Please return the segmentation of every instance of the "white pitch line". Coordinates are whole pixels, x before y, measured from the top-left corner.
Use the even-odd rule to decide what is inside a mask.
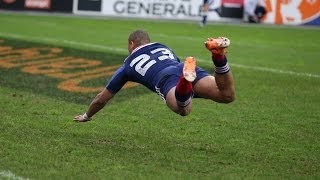
[[[267,68],[265,67],[249,66],[238,64],[232,63],[228,63],[231,65],[229,66],[236,67],[246,69],[251,69],[257,71],[269,72],[273,73],[282,74],[293,75],[298,76],[302,76],[316,78],[320,78],[320,75],[308,73],[301,73],[290,71],[281,70],[277,69]],[[198,59],[196,60],[199,61],[204,62],[208,62],[213,63],[210,60]]]
[[[0,32],[0,36],[24,40],[30,40],[38,42],[52,43],[56,44],[75,45],[77,46],[89,48],[103,50],[115,51],[123,53],[128,53],[127,49],[119,48],[115,48],[108,46],[100,45],[89,43],[59,39],[48,38],[42,37],[33,37],[16,34]],[[250,66],[239,64],[234,63],[230,63],[230,65],[236,67],[245,69],[249,69],[257,71],[269,72],[273,73],[291,75],[308,77],[315,78],[320,78],[320,75],[308,73],[302,73],[277,69],[270,68],[264,67]],[[206,60],[197,58],[199,59],[196,60],[206,63],[211,63],[211,61]]]
[[[26,178],[20,177],[14,174],[10,171],[1,171],[0,174],[0,180],[1,178],[1,177],[6,179],[19,180],[28,180],[28,178]]]
[[[105,46],[95,44],[79,42],[75,41],[71,41],[62,39],[57,39],[42,37],[35,37],[25,36],[17,34],[7,33],[0,32],[0,36],[2,36],[10,38],[25,40],[30,40],[38,42],[53,43],[58,44],[75,45],[83,47],[87,47],[95,49],[108,50],[113,51],[124,52],[128,52],[128,51],[121,48],[116,48]]]
[[[308,73],[300,73],[291,71],[287,71],[275,69],[263,67],[251,66],[247,66],[239,64],[236,64],[230,63],[231,66],[242,68],[256,70],[260,71],[276,73],[281,74],[286,74],[291,75],[302,76],[316,78],[320,78],[320,75]]]

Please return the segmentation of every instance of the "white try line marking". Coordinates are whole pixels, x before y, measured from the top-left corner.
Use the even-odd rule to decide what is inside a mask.
[[[27,178],[20,177],[14,174],[10,171],[1,171],[0,174],[0,179],[2,178],[6,179],[19,180],[30,180]]]
[[[61,39],[57,39],[41,37],[33,37],[16,34],[0,32],[0,36],[24,40],[30,40],[38,42],[52,43],[57,44],[74,45],[80,47],[91,48],[97,50],[97,49],[102,50],[114,51],[124,53],[128,53],[127,49],[119,48],[115,48],[108,46],[100,45],[89,43],[80,42]],[[230,65],[235,67],[254,70],[257,71],[269,72],[273,73],[282,74],[292,75],[299,76],[315,78],[320,78],[320,75],[308,73],[302,73],[277,69],[270,68],[264,67],[250,66],[239,64],[234,63],[230,63]],[[211,60],[207,60],[201,59],[198,58],[197,60],[204,63],[212,63]]]

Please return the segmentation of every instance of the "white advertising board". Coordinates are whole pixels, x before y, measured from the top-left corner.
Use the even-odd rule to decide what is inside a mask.
[[[108,16],[134,18],[164,19],[181,20],[195,20],[199,21],[201,18],[201,7],[204,0],[74,0],[73,12],[76,14]],[[287,24],[300,25],[304,24],[313,25],[320,25],[320,0],[264,0],[266,5],[267,13],[265,17],[262,21],[263,23],[272,24]],[[208,17],[208,21],[241,21],[243,13],[243,2],[246,0],[213,0]],[[96,4],[99,3],[99,8]]]
[[[74,0],[73,12],[76,14],[95,15],[113,16],[117,17],[140,18],[165,19],[191,20],[199,20],[201,15],[201,8],[203,1],[201,0],[102,0],[101,10],[100,12],[92,11],[85,11],[78,9],[78,5],[80,0]],[[220,18],[219,14],[214,10],[209,13],[208,20],[219,20]],[[215,0],[211,7],[213,8],[220,7],[221,0]]]
[[[159,18],[170,19],[199,19],[200,13],[200,8],[203,0],[105,0],[102,4],[102,14],[111,16],[134,17],[154,18],[159,19]]]

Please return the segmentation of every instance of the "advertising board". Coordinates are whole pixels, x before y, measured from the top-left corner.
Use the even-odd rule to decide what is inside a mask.
[[[265,0],[268,12],[263,22],[266,23],[276,24],[299,25],[307,24],[308,25],[320,25],[320,0]]]

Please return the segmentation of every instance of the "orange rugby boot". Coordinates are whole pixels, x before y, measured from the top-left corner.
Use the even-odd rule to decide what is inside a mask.
[[[214,54],[219,55],[225,55],[227,52],[227,48],[228,48],[230,44],[230,40],[228,38],[224,37],[219,37],[217,38],[208,38],[206,42],[205,43],[206,48]]]
[[[184,66],[183,69],[183,75],[186,80],[190,82],[193,82],[195,80],[196,76],[196,61],[194,57],[187,57],[185,60]]]

